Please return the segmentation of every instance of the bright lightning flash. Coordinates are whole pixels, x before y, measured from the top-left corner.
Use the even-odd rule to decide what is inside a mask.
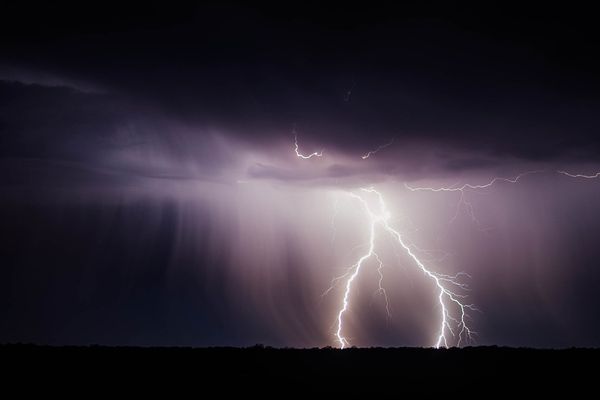
[[[378,272],[380,277],[378,290],[385,296],[387,312],[389,316],[389,304],[386,293],[382,286],[383,276],[382,271],[383,263],[376,252],[376,235],[378,228],[391,235],[400,246],[412,260],[418,269],[434,284],[437,294],[440,310],[439,331],[434,345],[437,349],[442,346],[448,347],[450,334],[455,340],[456,345],[460,346],[463,341],[470,340],[474,333],[467,324],[469,310],[477,310],[474,305],[465,303],[465,295],[455,292],[468,290],[467,284],[460,282],[460,277],[469,275],[462,273],[451,275],[439,274],[426,267],[416,254],[414,250],[403,238],[401,234],[390,225],[391,215],[386,206],[382,194],[372,188],[361,188],[361,194],[352,193],[348,194],[360,202],[369,218],[369,245],[367,253],[360,257],[347,274],[341,277],[349,276],[346,281],[342,305],[337,316],[337,327],[336,336],[341,348],[348,346],[349,342],[344,333],[344,314],[349,310],[353,284],[357,278],[362,268],[369,259],[374,258],[378,263]],[[378,206],[374,210],[365,196],[374,195],[378,202]]]
[[[333,279],[331,286],[322,294],[325,295],[332,291],[336,284],[345,279],[344,291],[342,305],[337,314],[336,338],[342,350],[350,344],[344,333],[344,315],[349,310],[353,286],[365,264],[371,259],[376,259],[379,277],[377,293],[381,293],[384,297],[388,317],[391,316],[389,300],[383,285],[383,272],[384,264],[376,251],[376,235],[378,231],[383,231],[390,235],[404,252],[410,257],[415,265],[432,283],[436,291],[440,312],[437,338],[434,344],[434,348],[454,346],[459,346],[465,342],[470,341],[475,333],[468,325],[469,311],[479,311],[473,304],[466,303],[466,295],[461,293],[469,290],[468,285],[460,280],[464,277],[471,278],[468,274],[462,272],[452,275],[438,273],[427,267],[417,253],[425,252],[409,242],[395,229],[390,224],[391,215],[386,206],[382,194],[373,188],[361,188],[359,194],[352,192],[348,194],[361,203],[369,219],[369,240],[368,251],[358,259],[356,263],[349,267],[347,273]],[[465,196],[465,192],[487,189],[498,183],[515,184],[528,175],[547,172],[543,170],[534,170],[521,173],[513,178],[495,177],[485,184],[466,184],[447,187],[414,187],[404,183],[405,187],[412,192],[420,191],[437,192],[459,192],[460,194],[455,214],[451,222],[457,218],[462,207],[477,226],[481,226],[475,215],[472,205]],[[553,171],[571,178],[594,179],[600,178],[600,172],[591,175],[570,173],[562,170]],[[295,154],[302,159],[309,159],[313,157],[322,157],[323,151],[305,155],[300,153],[295,130],[294,132]],[[392,140],[361,156],[363,160],[394,143],[394,138]],[[373,209],[366,196],[375,196],[378,205]],[[338,210],[337,201],[334,207],[335,212],[332,222],[335,234],[334,220]],[[450,336],[454,339],[451,345]],[[350,96],[352,88],[348,93]]]

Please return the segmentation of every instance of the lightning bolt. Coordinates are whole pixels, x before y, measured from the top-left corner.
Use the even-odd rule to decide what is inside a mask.
[[[349,278],[347,279],[343,298],[342,306],[338,313],[337,320],[338,321],[336,335],[341,348],[345,348],[349,343],[342,333],[343,329],[343,317],[349,307],[349,300],[353,282],[357,277],[365,261],[369,259],[374,254],[375,244],[375,232],[376,220],[372,217],[369,225],[370,237],[368,252],[364,255],[360,257],[356,264],[352,266],[353,271]],[[356,197],[360,199],[357,195]]]
[[[368,251],[358,259],[349,272],[340,278],[347,276],[342,303],[337,315],[337,326],[336,335],[338,343],[342,349],[349,345],[349,341],[344,334],[344,315],[349,309],[353,285],[363,267],[370,258],[375,258],[379,266],[377,270],[380,277],[378,290],[385,296],[386,304],[386,310],[390,316],[387,296],[382,286],[383,276],[382,269],[384,264],[376,252],[376,233],[379,228],[390,235],[412,260],[414,264],[426,277],[430,279],[437,291],[437,296],[440,309],[440,318],[437,339],[433,347],[449,346],[449,334],[456,339],[456,345],[460,346],[463,341],[471,339],[474,333],[467,323],[469,309],[476,312],[477,308],[472,304],[464,303],[465,295],[455,292],[459,290],[468,290],[468,286],[460,281],[460,277],[469,275],[462,273],[451,275],[440,274],[428,269],[403,238],[401,234],[390,225],[391,214],[386,207],[382,194],[373,188],[361,188],[361,193],[375,195],[378,201],[378,210],[374,212],[368,201],[362,196],[353,192],[348,193],[351,197],[358,200],[362,205],[369,219],[369,244]]]
[[[439,187],[413,187],[404,182],[404,186],[411,191],[448,192],[460,192],[460,196],[457,204],[456,211],[450,222],[452,223],[458,216],[462,207],[475,224],[482,229],[482,225],[476,216],[472,204],[466,199],[466,192],[469,190],[480,190],[487,189],[499,183],[517,184],[524,177],[529,175],[549,172],[545,170],[533,170],[521,173],[512,178],[500,177],[495,177],[486,183],[477,185],[467,183],[461,186]],[[562,170],[558,170],[554,172],[571,178],[592,179],[596,179],[600,178],[600,172],[589,175],[576,173],[572,173]],[[553,171],[548,171],[552,173]]]
[[[349,346],[349,341],[344,334],[344,315],[349,309],[353,285],[362,269],[369,259],[374,258],[378,264],[377,271],[379,275],[378,288],[377,292],[381,292],[385,297],[387,315],[390,316],[389,302],[383,284],[383,268],[384,264],[376,252],[376,235],[378,227],[390,235],[404,252],[409,256],[413,263],[433,284],[436,290],[440,311],[438,334],[434,345],[437,349],[442,346],[446,347],[450,346],[450,336],[454,337],[456,347],[471,339],[475,333],[469,326],[467,322],[469,318],[468,311],[479,311],[474,305],[465,302],[466,295],[459,293],[469,290],[468,285],[460,280],[461,277],[471,277],[463,272],[453,275],[442,274],[429,269],[416,253],[421,249],[407,242],[400,233],[390,225],[391,215],[386,206],[382,194],[373,188],[361,188],[362,193],[376,195],[378,202],[378,208],[375,213],[367,200],[361,195],[351,192],[350,196],[358,200],[362,205],[369,218],[369,245],[367,253],[361,256],[346,274],[332,280],[333,284],[347,277],[343,298],[342,305],[337,314],[337,325],[336,336],[341,349]],[[486,190],[499,183],[516,184],[526,176],[547,172],[543,170],[534,170],[521,173],[513,177],[494,177],[484,184],[473,184],[467,183],[460,186],[440,187],[414,187],[405,183],[405,187],[411,191],[448,192],[460,192],[456,213],[453,219],[457,217],[459,211],[462,206],[474,222],[481,226],[475,215],[472,204],[466,199],[466,192],[470,190]],[[571,173],[559,170],[554,172],[573,178],[592,179],[600,178],[600,172],[591,175]],[[362,159],[368,158],[374,152],[368,152]],[[331,286],[326,293],[332,290]]]
[[[468,184],[464,184],[459,187],[454,186],[450,187],[441,187],[437,188],[425,187],[412,187],[406,183],[404,184],[406,188],[412,191],[420,191],[443,192],[462,192],[466,189],[485,189],[491,187],[499,182],[516,183],[525,176],[533,174],[545,172],[545,170],[534,170],[521,173],[513,178],[495,177],[487,183],[478,185]]]
[[[454,222],[457,218],[461,209],[464,209],[467,214],[479,229],[486,230],[476,216],[472,204],[466,197],[466,192],[470,190],[481,190],[490,188],[499,183],[517,184],[525,176],[547,172],[544,170],[533,170],[521,173],[512,178],[500,177],[495,177],[486,183],[477,185],[466,183],[461,186],[439,187],[414,187],[404,182],[404,187],[413,192],[419,191],[440,192],[459,192],[460,194],[454,216],[451,218],[450,223]]]
[[[302,159],[309,159],[313,157],[321,157],[323,156],[323,152],[324,150],[319,151],[321,152],[314,152],[310,154],[306,155],[300,153],[299,148],[297,137],[297,134],[294,129],[293,134],[294,132],[294,140],[295,150],[296,156]]]
[[[343,275],[332,279],[331,285],[322,295],[327,295],[337,284],[345,279],[344,291],[341,306],[337,313],[337,327],[335,335],[342,350],[351,343],[344,333],[344,316],[349,311],[353,287],[364,267],[372,257],[377,263],[378,287],[375,293],[379,293],[384,297],[387,316],[391,317],[389,298],[383,284],[384,276],[383,272],[384,264],[376,251],[376,241],[378,229],[390,235],[398,245],[412,261],[413,265],[428,278],[434,288],[439,306],[439,317],[437,337],[433,345],[435,348],[448,347],[452,344],[459,347],[464,343],[471,340],[476,333],[469,326],[469,311],[479,311],[474,304],[467,303],[464,292],[469,290],[468,285],[461,280],[462,277],[470,278],[469,274],[462,272],[451,275],[436,272],[426,266],[424,261],[418,256],[417,252],[430,253],[407,241],[400,232],[390,225],[391,214],[388,210],[382,194],[373,188],[360,188],[360,194],[349,192],[349,196],[359,201],[369,219],[369,240],[367,252],[360,257]],[[477,225],[481,226],[475,215],[472,205],[465,196],[468,191],[485,190],[499,183],[516,184],[526,176],[546,172],[545,170],[533,170],[521,173],[513,177],[494,177],[485,184],[466,184],[447,187],[417,187],[404,183],[405,187],[410,191],[447,192],[456,192],[460,193],[455,214],[451,221],[456,219],[462,207]],[[593,179],[600,178],[600,172],[590,175],[568,172],[561,169],[553,172],[572,178]],[[300,154],[295,129],[294,132],[295,153],[299,158],[306,159],[322,156],[323,151],[306,155]],[[365,154],[361,158],[366,159],[394,142],[393,140]],[[364,195],[375,195],[378,205],[375,212]],[[335,239],[335,220],[338,210],[338,205],[336,200],[332,225]]]
[[[396,138],[392,138],[389,142],[382,145],[381,145],[375,149],[366,153],[362,156],[360,157],[364,160],[368,159],[371,155],[375,154],[381,150],[393,144],[395,139]]]
[[[572,178],[576,178],[593,179],[600,178],[600,172],[598,172],[592,175],[578,174],[574,174],[564,171],[560,170],[556,172],[558,173]]]

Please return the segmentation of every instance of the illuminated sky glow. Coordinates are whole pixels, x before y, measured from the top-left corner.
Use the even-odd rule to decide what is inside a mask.
[[[600,140],[600,83],[595,14],[570,16],[561,9],[547,15],[523,5],[517,13],[500,9],[460,12],[448,6],[422,8],[400,2],[380,8],[313,9],[303,4],[294,9],[228,4],[136,8],[64,9],[55,5],[32,10],[15,4],[3,15],[0,67],[0,221],[0,341],[61,344],[190,345],[357,346],[419,346],[500,345],[545,347],[600,346],[600,268]]]

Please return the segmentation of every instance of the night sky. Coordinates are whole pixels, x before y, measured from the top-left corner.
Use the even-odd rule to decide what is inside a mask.
[[[101,1],[78,6],[21,2],[2,6],[0,13],[0,316],[0,342],[130,345],[336,346],[335,323],[344,288],[339,284],[323,296],[335,277],[342,275],[360,256],[369,235],[364,212],[348,194],[373,186],[384,195],[395,227],[415,246],[431,268],[443,274],[469,273],[468,299],[481,311],[471,313],[475,344],[545,347],[600,346],[600,246],[600,179],[570,177],[556,171],[592,176],[600,171],[600,31],[595,12],[569,4],[569,9],[489,2],[485,5],[426,2],[348,4],[211,2],[190,7],[148,0],[136,6]],[[386,315],[374,263],[366,265],[350,304],[346,328],[352,346],[430,346],[436,337],[438,312],[432,287],[387,237],[381,236],[391,317]],[[483,190],[460,192],[411,191],[407,187],[446,188],[488,183],[494,176],[510,178],[534,170],[514,184],[501,182]],[[301,160],[294,152],[295,136],[302,154],[322,151],[324,156]],[[361,156],[388,143],[366,160]]]

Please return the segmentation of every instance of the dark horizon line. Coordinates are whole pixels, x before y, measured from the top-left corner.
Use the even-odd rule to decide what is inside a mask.
[[[600,347],[580,347],[576,346],[566,347],[539,347],[496,345],[472,345],[460,347],[442,347],[394,346],[387,347],[383,346],[353,346],[342,349],[338,347],[331,346],[315,347],[271,346],[258,343],[250,346],[202,346],[160,345],[156,346],[150,345],[146,346],[142,345],[109,345],[99,344],[77,345],[60,345],[15,342],[11,343],[0,343],[0,350],[8,348],[26,348],[49,349],[56,350],[60,349],[69,350],[81,349],[136,350],[266,350],[271,351],[275,350],[282,351],[327,351],[350,350],[354,351],[375,350],[406,351],[461,351],[492,350],[525,351],[531,350],[536,351],[575,351],[583,350],[600,351]]]

